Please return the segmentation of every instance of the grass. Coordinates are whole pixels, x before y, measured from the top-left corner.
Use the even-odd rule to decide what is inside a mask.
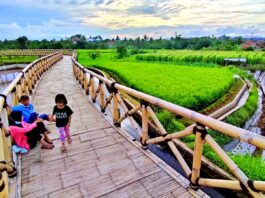
[[[0,56],[0,65],[16,64],[21,63],[30,63],[39,58],[36,56]]]

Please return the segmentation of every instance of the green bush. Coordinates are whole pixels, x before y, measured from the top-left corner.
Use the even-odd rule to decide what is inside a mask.
[[[100,53],[97,51],[89,51],[88,54],[90,58],[94,60],[99,57],[100,57]]]
[[[117,58],[119,58],[120,59],[128,56],[127,48],[124,46],[118,46],[117,49]]]

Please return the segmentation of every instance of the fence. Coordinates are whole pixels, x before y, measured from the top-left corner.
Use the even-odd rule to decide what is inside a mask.
[[[166,142],[181,165],[185,173],[190,179],[190,185],[194,190],[198,189],[200,185],[203,185],[211,187],[224,188],[236,190],[243,190],[248,192],[254,197],[264,197],[261,191],[265,192],[265,182],[261,181],[251,181],[245,174],[207,132],[207,129],[210,128],[221,133],[248,143],[263,149],[265,149],[265,139],[264,137],[234,126],[174,104],[138,91],[132,89],[117,83],[95,73],[85,68],[76,61],[76,53],[74,53],[72,57],[73,70],[76,78],[82,86],[86,93],[90,95],[92,101],[94,102],[98,99],[101,110],[103,113],[109,105],[112,113],[113,122],[116,126],[120,126],[121,122],[128,117],[130,118],[130,122],[134,127],[135,123],[131,116],[136,112],[140,112],[142,125],[141,134],[141,143],[144,148],[146,148],[148,144],[158,144],[162,142]],[[202,158],[202,149],[206,142],[227,166],[231,172],[238,180],[228,180],[204,178],[200,177],[200,173]],[[152,109],[152,106],[156,106],[169,111],[175,114],[196,122],[195,126],[176,133],[168,134],[167,132],[160,122]],[[192,169],[190,169],[187,163],[180,153],[173,141],[192,134],[195,134],[195,144],[193,158]],[[132,109],[128,110],[121,96],[121,93],[125,93],[140,101],[139,105],[135,105]],[[148,138],[148,129],[151,125],[161,136],[154,138]],[[125,112],[123,115],[119,115],[121,111]]]
[[[11,144],[11,140],[10,135],[7,129],[8,125],[9,127],[8,121],[8,117],[9,111],[7,107],[7,99],[11,99],[10,100],[11,105],[15,105],[18,103],[19,99],[22,94],[27,94],[27,95],[31,94],[33,90],[36,83],[43,73],[47,70],[56,62],[60,60],[63,56],[62,52],[56,52],[46,56],[34,61],[21,71],[16,77],[9,85],[0,95],[0,112],[1,116],[0,123],[0,197],[8,197],[9,191],[9,186],[8,177],[15,177],[17,172],[12,158]]]

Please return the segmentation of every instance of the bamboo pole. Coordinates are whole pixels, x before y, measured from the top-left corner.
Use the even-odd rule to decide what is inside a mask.
[[[27,83],[28,90],[31,95],[32,91],[32,85],[31,76],[31,72],[29,69],[29,72],[27,74],[27,81],[28,85]]]
[[[193,133],[193,129],[192,128],[188,128],[182,131],[171,134],[167,134],[167,135],[163,137],[163,136],[158,137],[154,138],[151,138],[147,140],[147,144],[156,144],[170,140],[176,139],[190,135]]]
[[[201,136],[202,136],[202,132],[201,134],[198,130],[206,130],[204,126],[198,125],[196,125],[195,143],[194,150],[193,160],[192,167],[191,181],[190,185],[191,187],[196,189],[198,187],[197,180],[198,179],[200,178],[201,160],[202,158],[203,147],[204,141]]]
[[[124,102],[119,94],[117,94],[117,98],[119,103],[120,104],[122,109],[123,109],[124,112],[128,112],[128,109],[124,103]],[[138,131],[138,127],[135,125],[137,125],[134,119],[130,116],[129,115],[129,119],[131,124],[134,129],[137,129],[137,133]]]
[[[142,106],[138,105],[136,106],[132,109],[129,111],[125,112],[125,114],[118,119],[117,123],[121,123],[128,115],[129,117],[136,112],[142,108],[140,107]]]
[[[17,93],[18,103],[19,101],[19,100],[22,94],[22,90],[21,81],[19,81],[16,87]]]
[[[253,181],[253,186],[257,189],[262,191],[265,192],[265,182],[263,181]]]
[[[2,172],[2,179],[0,181],[2,180],[2,184],[5,183],[5,184],[4,188],[2,192],[0,192],[1,194],[6,195],[8,196],[9,190],[8,179],[8,175],[6,171]],[[4,143],[5,145],[3,137],[6,135],[2,132],[1,127],[0,129],[0,161],[5,161],[5,157],[4,150],[5,152]]]
[[[84,77],[84,89],[86,94],[88,95],[89,93],[88,78],[88,76],[85,72]]]
[[[117,94],[116,92],[111,93],[113,94],[113,106],[114,110],[113,111],[113,121],[115,126],[120,126],[120,124],[118,122],[120,115],[118,103]]]
[[[148,113],[146,107],[147,106],[143,104],[141,105],[142,111],[142,130],[141,143],[143,148],[146,149],[147,149],[147,145],[146,142],[148,138]]]
[[[191,171],[189,167],[184,159],[178,150],[175,145],[172,141],[168,141],[167,143],[174,155],[179,162],[187,176],[189,176],[191,173]],[[147,109],[147,111],[150,116],[151,117],[158,128],[160,132],[160,134],[166,137],[168,134],[164,128],[161,123],[158,119],[150,106],[148,106]],[[150,138],[148,141],[147,139],[147,144],[149,144],[149,143]]]
[[[11,101],[12,105],[17,105],[18,103],[16,91],[16,89],[14,88],[11,93],[12,103]]]
[[[90,94],[92,102],[95,103],[96,99],[95,92],[94,88],[95,90],[95,85],[94,80],[91,75],[90,84]]]
[[[240,183],[237,179],[237,181],[228,180],[214,179],[212,179],[200,178],[198,182],[199,184],[199,185],[218,188],[223,188],[235,190],[242,190],[241,185],[240,187]]]
[[[172,141],[169,141],[168,144],[171,150],[178,161],[186,174],[188,177],[191,173],[191,171],[189,167],[184,159],[178,150],[175,145]]]
[[[112,93],[106,100],[106,101],[103,107],[104,111],[105,111],[105,110],[108,105],[109,104],[110,104],[113,97]]]
[[[216,153],[222,160],[227,166],[232,173],[239,179],[253,197],[263,197],[261,193],[253,192],[255,191],[251,190],[247,183],[249,179],[248,178],[239,168],[232,159],[230,159],[228,155],[226,153],[215,141],[208,133],[205,138],[205,140],[209,145]]]
[[[150,106],[148,106],[147,109],[147,111],[150,116],[160,131],[160,134],[163,135],[167,134],[166,130],[164,128],[160,122]]]
[[[81,70],[80,75],[80,79],[81,83],[80,81],[82,88],[84,88],[84,75],[85,71]]]
[[[101,81],[99,84],[99,94],[100,98],[99,96],[100,102],[101,113],[102,112],[106,111],[105,110],[104,107],[105,103],[104,99],[105,101],[105,95],[103,87],[103,83]]]

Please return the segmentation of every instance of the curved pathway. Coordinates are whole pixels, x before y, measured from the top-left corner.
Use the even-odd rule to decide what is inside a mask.
[[[69,105],[74,111],[72,120],[71,133],[73,137],[73,141],[72,145],[67,145],[68,153],[60,154],[60,145],[59,136],[54,124],[47,123],[48,128],[52,131],[51,137],[53,138],[55,146],[54,150],[42,150],[38,147],[30,151],[28,155],[22,157],[22,169],[21,173],[22,191],[22,197],[72,197],[146,197],[193,197],[188,187],[188,181],[155,156],[149,151],[142,150],[137,142],[133,142],[131,137],[127,135],[122,131],[112,126],[96,109],[88,100],[73,75],[70,57],[65,56],[64,59],[55,64],[44,76],[39,83],[32,99],[38,113],[51,113],[53,108],[55,95],[59,93],[64,93],[68,100]],[[203,197],[208,197],[204,194],[199,195]]]

